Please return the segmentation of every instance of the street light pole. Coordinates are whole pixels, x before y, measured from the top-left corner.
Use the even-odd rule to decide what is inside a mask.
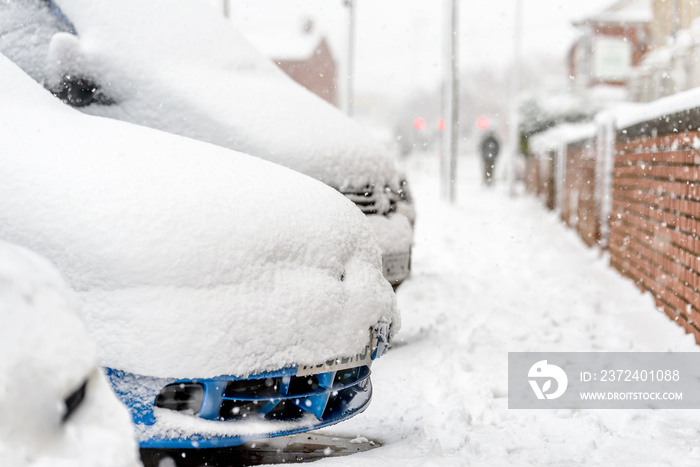
[[[515,195],[515,159],[520,150],[519,117],[518,95],[520,86],[520,72],[521,50],[520,46],[522,35],[522,0],[516,0],[514,32],[513,67],[511,74],[511,102],[509,132],[510,133],[511,149],[508,154],[507,179],[510,197]]]
[[[445,0],[444,56],[443,111],[446,125],[443,133],[441,165],[443,194],[450,202],[454,203],[456,199],[456,175],[459,133],[459,78],[458,27],[459,23],[458,10],[458,0]]]
[[[346,85],[346,112],[349,116],[353,116],[354,106],[354,94],[353,90],[354,64],[355,28],[355,5],[354,0],[344,0],[344,4],[348,9],[349,16],[348,29],[348,49]]]

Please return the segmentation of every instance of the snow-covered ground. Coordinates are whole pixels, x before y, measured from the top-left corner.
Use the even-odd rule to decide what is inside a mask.
[[[478,180],[480,169],[475,155],[460,159],[458,203],[452,207],[439,200],[438,159],[423,155],[410,159],[408,170],[416,200],[418,215],[412,277],[397,292],[404,323],[393,349],[373,365],[374,399],[368,411],[352,420],[328,429],[324,433],[381,440],[383,447],[347,457],[325,459],[314,465],[352,466],[539,465],[700,465],[700,410],[508,410],[507,405],[507,352],[518,351],[699,351],[692,338],[655,308],[652,298],[613,271],[597,250],[587,249],[578,237],[528,195],[511,200],[504,192],[503,181],[493,189],[485,189]]]

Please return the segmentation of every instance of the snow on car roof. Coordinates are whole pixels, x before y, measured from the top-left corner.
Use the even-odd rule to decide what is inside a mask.
[[[396,320],[395,298],[381,271],[381,252],[364,215],[341,194],[315,180],[272,163],[212,145],[121,122],[84,115],[59,102],[5,58],[0,56],[0,89],[12,91],[0,93],[0,138],[3,142],[0,161],[0,238],[19,243],[51,259],[81,297],[89,329],[100,347],[101,364],[135,373],[163,377],[210,377],[227,374],[242,375],[296,364],[313,364],[362,351],[369,339],[369,327],[381,320]]]
[[[139,464],[136,443],[130,416],[108,387],[105,378],[97,368],[97,350],[77,312],[79,301],[55,268],[45,259],[23,248],[0,241],[0,403],[0,465],[17,467],[47,465],[76,465],[134,467]],[[85,392],[81,403],[75,405],[70,417],[63,420],[67,411],[64,399],[85,383]]]
[[[195,0],[126,0],[118,2],[98,2],[79,0],[58,0],[58,5],[76,28],[77,39],[65,33],[56,35],[51,44],[48,66],[55,71],[48,78],[55,86],[66,73],[87,72],[117,102],[113,105],[84,107],[85,112],[132,122],[199,139],[264,158],[285,165],[338,188],[395,182],[395,169],[387,148],[356,123],[326,102],[307,91],[288,77],[267,58],[253,48],[231,23],[211,8]]]

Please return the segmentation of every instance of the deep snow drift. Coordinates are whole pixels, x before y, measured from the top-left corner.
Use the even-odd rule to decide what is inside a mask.
[[[458,204],[452,208],[439,200],[438,160],[423,154],[408,161],[418,212],[413,276],[397,290],[403,325],[393,349],[373,366],[374,400],[365,414],[322,432],[353,437],[359,435],[386,443],[380,448],[343,458],[326,459],[315,465],[354,466],[393,466],[610,465],[687,466],[700,464],[700,411],[684,410],[507,410],[507,351],[698,351],[693,339],[654,307],[653,300],[611,269],[596,250],[587,249],[581,240],[528,195],[511,201],[503,192],[502,181],[490,191],[479,184],[481,169],[476,155],[460,158]]]

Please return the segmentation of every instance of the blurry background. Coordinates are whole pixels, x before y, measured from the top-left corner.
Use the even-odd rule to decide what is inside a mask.
[[[354,84],[354,116],[383,138],[395,141],[403,153],[422,148],[433,149],[438,145],[445,13],[444,2],[421,0],[354,0],[355,17]],[[228,15],[252,43],[294,75],[309,67],[309,60],[317,59],[313,66],[322,70],[314,73],[318,93],[343,109],[347,108],[348,36],[349,8],[347,0],[208,0],[213,7]],[[459,40],[461,77],[460,116],[463,138],[469,139],[475,129],[478,116],[487,115],[498,131],[506,135],[510,85],[514,51],[515,0],[482,0],[461,3]],[[610,0],[591,0],[586,2],[522,0],[522,51],[521,90],[563,94],[571,86],[567,71],[567,53],[579,34],[572,22],[598,11],[614,2]],[[425,129],[416,132],[413,121],[418,118],[425,120]],[[336,89],[328,85],[334,81],[330,75],[335,76]]]

